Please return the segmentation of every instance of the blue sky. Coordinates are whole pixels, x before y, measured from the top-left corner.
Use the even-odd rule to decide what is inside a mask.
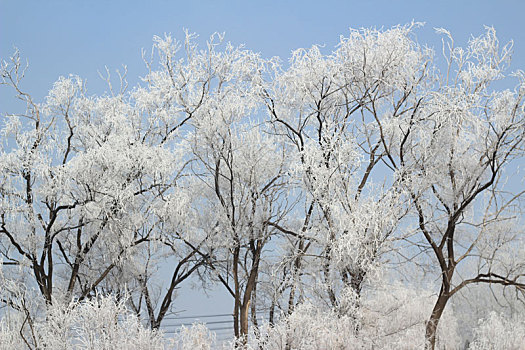
[[[137,77],[146,73],[140,54],[141,48],[150,49],[153,35],[171,34],[182,39],[182,27],[198,33],[203,40],[215,31],[226,32],[226,39],[268,56],[279,56],[286,60],[291,50],[316,44],[324,44],[329,48],[333,47],[341,34],[346,35],[349,27],[389,27],[396,24],[405,24],[413,20],[425,22],[425,27],[417,32],[419,40],[437,47],[440,43],[432,27],[444,27],[450,30],[461,44],[472,34],[481,34],[484,25],[492,25],[496,28],[501,41],[515,40],[514,67],[525,67],[525,34],[523,16],[525,12],[525,1],[518,0],[484,1],[438,1],[415,0],[405,1],[337,1],[331,0],[307,1],[248,1],[215,1],[205,0],[183,1],[153,0],[148,1],[96,0],[87,1],[73,0],[52,0],[40,1],[0,0],[0,58],[7,58],[17,46],[31,66],[24,86],[38,97],[44,96],[59,75],[77,74],[88,80],[88,90],[99,93],[103,86],[97,72],[104,70],[104,66],[115,69],[126,63],[129,70],[130,83],[137,82]],[[4,106],[11,96],[0,90],[0,100]]]
[[[515,40],[513,67],[525,69],[525,0],[475,1],[428,1],[424,0],[398,1],[339,1],[329,0],[307,1],[209,1],[154,1],[50,0],[44,1],[0,0],[0,59],[5,59],[12,53],[15,46],[19,48],[23,57],[29,61],[30,67],[23,87],[38,99],[44,96],[60,75],[77,74],[88,80],[88,91],[101,94],[104,84],[98,77],[98,71],[103,71],[105,66],[113,70],[127,64],[130,84],[136,83],[145,70],[140,53],[142,48],[150,49],[153,35],[171,34],[182,39],[184,27],[199,34],[203,40],[216,31],[226,33],[226,40],[242,44],[266,57],[279,56],[286,61],[292,49],[323,43],[329,49],[336,44],[340,35],[347,35],[349,27],[386,27],[418,20],[427,24],[416,33],[420,42],[439,48],[439,37],[434,34],[433,27],[445,27],[451,31],[459,44],[464,44],[471,34],[480,35],[483,31],[483,25],[495,26],[501,42]],[[231,298],[221,292],[212,293],[214,299],[208,300],[186,289],[177,301],[177,308],[190,310],[194,314],[232,312]],[[13,112],[14,104],[11,91],[0,89],[0,113]]]

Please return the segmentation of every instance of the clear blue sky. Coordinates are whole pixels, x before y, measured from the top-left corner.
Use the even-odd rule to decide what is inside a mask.
[[[329,48],[333,47],[341,34],[346,35],[349,27],[384,27],[416,21],[426,22],[425,27],[417,32],[419,41],[438,47],[440,38],[434,34],[433,27],[444,27],[450,30],[459,44],[464,44],[471,34],[480,35],[483,31],[483,25],[491,25],[495,27],[502,42],[513,39],[515,53],[512,67],[525,69],[525,0],[474,0],[438,1],[416,0],[404,1],[386,0],[336,1],[332,0],[274,1],[222,1],[114,0],[60,0],[0,0],[0,58],[5,59],[12,53],[15,46],[20,49],[23,57],[29,60],[30,68],[23,86],[37,98],[44,97],[58,76],[74,73],[88,79],[88,91],[100,93],[103,85],[96,72],[104,70],[104,65],[114,70],[124,64],[128,66],[130,84],[137,83],[137,77],[146,73],[140,54],[141,48],[150,49],[153,36],[169,32],[181,39],[183,27],[197,33],[204,39],[214,32],[226,32],[226,39],[236,44],[245,44],[247,48],[260,52],[266,57],[279,56],[286,61],[291,50],[316,44],[324,44]],[[214,293],[215,299],[207,301],[186,290],[177,302],[177,307],[196,313],[232,312],[231,299],[223,293]],[[0,113],[12,111],[13,101],[11,92],[0,88]]]
[[[129,70],[130,84],[145,72],[140,53],[141,48],[150,49],[153,35],[161,35],[166,32],[182,39],[182,27],[197,33],[204,39],[215,31],[226,32],[226,39],[268,56],[279,56],[285,60],[292,49],[325,43],[328,48],[333,47],[341,34],[347,34],[348,27],[378,26],[389,27],[396,24],[404,24],[413,20],[426,22],[426,26],[418,32],[419,40],[437,46],[439,42],[433,32],[433,27],[444,27],[450,30],[460,42],[465,42],[471,33],[480,34],[484,25],[494,25],[502,41],[513,39],[515,43],[514,67],[525,67],[525,0],[438,1],[415,0],[407,1],[385,0],[338,1],[330,0],[276,1],[272,0],[254,1],[189,0],[183,1],[154,0],[142,1],[126,0],[60,0],[0,0],[0,57],[5,58],[12,53],[14,45],[19,48],[23,56],[29,60],[30,68],[25,86],[38,97],[44,96],[58,76],[73,73],[88,79],[88,89],[95,93],[103,86],[96,71],[104,71],[104,64],[112,70],[126,64]],[[10,97],[0,90],[0,101],[4,107]]]

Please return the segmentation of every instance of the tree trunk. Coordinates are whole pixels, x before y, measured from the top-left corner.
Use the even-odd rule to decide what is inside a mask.
[[[248,334],[249,316],[248,316],[250,304],[250,300],[247,301],[249,302],[241,304],[240,317],[240,333],[241,337],[246,338]]]
[[[432,312],[430,319],[426,322],[426,340],[425,349],[429,350],[433,350],[435,349],[437,330],[439,321],[442,315],[450,296],[442,291],[440,293]]]
[[[257,292],[256,290],[257,286],[257,282],[254,286],[252,293],[251,302],[250,309],[251,307],[251,315],[253,327],[256,334],[259,334],[257,316],[257,302],[256,304],[257,298]]]
[[[233,277],[235,289],[234,288],[235,293],[234,312],[233,316],[234,320],[234,333],[236,338],[240,337],[240,333],[239,320],[240,315],[239,315],[241,307],[241,296],[239,280],[238,272],[239,254],[239,247],[237,246],[234,251],[233,258]]]

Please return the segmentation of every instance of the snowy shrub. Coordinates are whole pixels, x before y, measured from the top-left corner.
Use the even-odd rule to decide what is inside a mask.
[[[360,347],[356,335],[356,319],[350,316],[340,316],[331,310],[324,311],[309,303],[299,305],[291,315],[282,319],[273,326],[266,324],[259,329],[260,333],[257,337],[253,336],[249,342],[250,349],[255,349],[262,348],[266,350],[295,349],[309,350],[324,349],[344,349]]]
[[[196,323],[189,327],[182,326],[180,330],[173,339],[176,345],[175,349],[182,350],[211,350],[212,345],[215,341],[215,334],[210,332],[205,325]]]
[[[143,326],[138,318],[127,310],[123,300],[116,301],[112,296],[98,297],[79,303],[73,303],[67,306],[56,303],[48,307],[47,313],[29,325],[27,320],[24,321],[21,314],[3,318],[0,322],[0,349],[4,350],[34,348],[32,349],[55,350],[153,350],[167,349],[167,341],[161,332],[153,331]],[[25,340],[21,337],[24,333]]]
[[[468,348],[474,350],[484,350],[488,349],[499,350],[512,350],[525,349],[525,320],[522,316],[506,317],[493,311],[487,318],[480,320],[478,325],[474,332],[474,339]]]

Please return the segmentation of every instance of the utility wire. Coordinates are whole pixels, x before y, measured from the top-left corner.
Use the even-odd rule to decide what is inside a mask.
[[[233,316],[233,314],[217,314],[213,315],[208,315],[190,316],[167,316],[163,318],[165,319],[190,319],[205,318],[220,317],[229,316]]]
[[[191,326],[193,324],[189,323],[179,323],[175,324],[166,324],[163,326],[168,327],[176,327],[187,326],[187,325]],[[232,321],[230,320],[227,320],[223,321],[218,321],[206,322],[202,323],[205,325],[210,324],[219,324],[232,323]]]
[[[231,327],[220,327],[218,328],[209,328],[209,331],[226,330],[232,330],[235,328]],[[164,331],[164,333],[176,333],[180,330],[166,330],[168,331]]]

